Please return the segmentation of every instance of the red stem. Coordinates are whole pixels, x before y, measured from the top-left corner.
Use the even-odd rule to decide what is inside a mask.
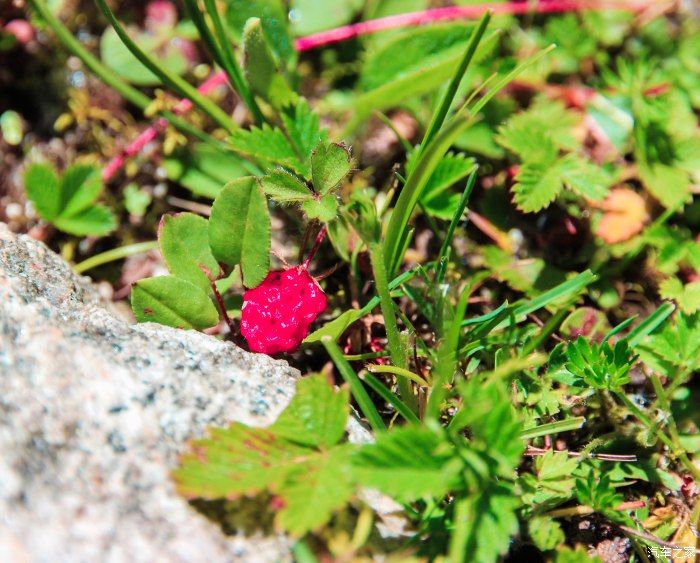
[[[489,3],[467,6],[437,8],[385,17],[344,26],[296,39],[295,49],[300,52],[333,44],[356,37],[386,30],[464,18],[474,18],[482,15],[487,11],[497,14],[521,15],[528,13],[558,13],[571,11],[638,10],[644,9],[648,5],[637,0],[539,0],[534,6],[529,2]],[[144,131],[103,169],[102,177],[105,182],[111,180],[125,163],[126,159],[137,154],[150,142],[166,129],[167,123],[166,119],[160,118]],[[198,89],[202,94],[206,94],[219,85],[226,83],[227,77],[223,71],[210,76]],[[178,115],[188,112],[192,107],[192,103],[187,99],[181,99],[172,112]]]
[[[307,270],[313,258],[317,252],[325,237],[327,233],[327,228],[324,224],[317,236],[313,246],[308,255],[302,266],[302,267]]]
[[[489,10],[494,14],[522,15],[528,13],[536,13],[540,14],[590,10],[640,10],[646,6],[640,2],[633,0],[612,0],[587,2],[579,0],[540,0],[533,6],[531,2],[486,3],[477,5],[445,7],[395,15],[361,22],[318,33],[297,39],[295,43],[296,50],[301,52],[333,44],[364,35],[376,33],[380,31],[464,18],[479,17]]]

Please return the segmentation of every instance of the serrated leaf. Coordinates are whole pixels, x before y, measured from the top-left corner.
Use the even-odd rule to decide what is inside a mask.
[[[313,447],[323,447],[327,448],[338,443],[343,436],[349,412],[349,390],[345,387],[335,390],[322,373],[305,377],[297,382],[296,392],[289,405],[280,415],[276,421],[269,429],[279,436],[297,444]]]
[[[573,154],[569,154],[561,158],[557,165],[558,170],[565,185],[580,195],[590,200],[599,201],[606,197],[611,182],[611,178],[603,169],[596,165]]]
[[[55,171],[50,166],[41,164],[31,164],[25,173],[24,180],[26,193],[28,198],[33,204],[40,216],[47,221],[52,221],[59,213],[61,206],[61,198],[60,194],[59,181]]]
[[[262,128],[253,127],[248,130],[238,129],[230,136],[230,143],[233,150],[245,156],[288,167],[304,177],[308,176],[308,167],[300,161],[293,148],[281,130],[263,124]]]
[[[221,274],[219,264],[213,255],[209,245],[208,223],[206,219],[191,213],[181,213],[176,215],[164,215],[161,220],[158,231],[158,241],[162,255],[170,273],[199,287],[206,293],[210,292],[210,281],[218,278]]]
[[[278,109],[283,108],[295,102],[297,98],[296,93],[292,91],[279,69],[272,53],[266,41],[260,18],[255,17],[250,19],[246,22],[243,32],[244,69],[246,79],[253,93],[259,96],[272,106]]]
[[[684,313],[691,314],[700,310],[700,281],[690,282],[684,285],[681,280],[675,277],[671,277],[663,281],[659,287],[659,293],[661,297],[675,300],[680,308]]]
[[[234,499],[244,495],[250,495],[263,491],[269,486],[283,481],[291,467],[296,464],[305,462],[308,456],[313,456],[314,451],[278,438],[268,429],[248,427],[240,423],[234,423],[226,428],[213,428],[209,430],[210,437],[191,442],[190,452],[182,456],[180,467],[173,472],[178,489],[185,497],[210,499],[223,498]]]
[[[309,219],[318,219],[319,221],[326,222],[335,218],[337,214],[338,204],[336,197],[332,194],[326,194],[319,198],[316,198],[305,201],[302,205],[303,210]]]
[[[289,202],[298,202],[307,200],[313,197],[313,195],[307,186],[294,175],[282,169],[278,169],[271,172],[262,178],[262,185],[266,193],[275,200],[282,203]]]
[[[317,529],[327,523],[333,513],[344,506],[354,493],[352,469],[350,462],[350,455],[354,447],[345,444],[316,455],[304,464],[300,464],[290,471],[277,493],[284,505],[275,518],[276,527],[298,537]]]
[[[377,435],[377,443],[366,445],[353,456],[353,462],[358,479],[364,486],[377,489],[399,500],[408,502],[428,495],[440,497],[459,484],[459,476],[464,468],[464,463],[447,441],[441,431],[434,431],[424,426],[407,426]]]
[[[132,306],[136,319],[140,322],[157,322],[171,327],[187,329],[202,329],[211,327],[218,323],[219,319],[215,306],[203,290],[187,281],[173,276],[159,276],[141,280],[134,285],[131,298]]]
[[[107,208],[101,205],[92,205],[83,211],[71,216],[61,216],[55,219],[53,223],[59,230],[78,236],[98,236],[107,234],[112,231],[117,227],[117,220],[113,213]]]
[[[691,197],[690,188],[690,181],[687,173],[681,169],[659,163],[655,163],[648,165],[640,162],[638,165],[639,172],[645,187],[654,198],[667,208],[674,208],[688,201]]]
[[[478,494],[469,499],[470,507],[466,532],[469,538],[465,551],[470,554],[468,560],[478,563],[490,563],[497,560],[507,552],[510,544],[510,538],[518,531],[518,519],[516,513],[520,503],[510,484],[496,482],[487,487]]]
[[[284,127],[302,159],[307,160],[320,142],[326,142],[327,132],[321,129],[318,115],[313,112],[305,99],[299,98],[295,106],[288,108],[280,114]]]
[[[542,551],[548,551],[554,549],[564,542],[565,538],[563,531],[559,523],[551,518],[542,516],[532,518],[528,520],[528,532],[535,545]]]
[[[321,143],[316,149],[312,156],[311,162],[312,178],[313,184],[317,193],[324,195],[337,186],[349,172],[351,167],[351,157],[349,149],[341,144],[331,143]]]
[[[98,169],[92,166],[84,165],[74,165],[67,169],[62,177],[60,191],[61,193],[60,216],[69,217],[77,214],[89,207],[97,198],[102,188],[101,178]]]
[[[265,194],[258,180],[254,178],[249,177],[232,181],[225,186],[214,202],[209,221],[209,243],[213,254],[216,259],[231,266],[241,265],[245,286],[251,288],[261,283],[269,271],[270,257],[269,259],[271,224]]]
[[[524,163],[520,168],[515,178],[517,183],[513,186],[514,200],[518,208],[524,212],[536,212],[548,206],[559,194],[563,186],[558,168],[551,163]]]

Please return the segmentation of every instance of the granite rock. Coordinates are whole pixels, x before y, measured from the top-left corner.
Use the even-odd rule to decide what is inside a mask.
[[[217,526],[205,519],[176,494],[168,475],[187,439],[202,435],[206,427],[236,421],[256,426],[269,425],[290,399],[299,373],[285,362],[250,353],[206,335],[152,324],[131,325],[103,300],[87,279],[74,275],[66,263],[40,243],[25,236],[16,236],[0,223],[0,561],[109,561],[288,561],[290,543],[285,537],[224,536]],[[354,434],[365,432],[355,423]]]

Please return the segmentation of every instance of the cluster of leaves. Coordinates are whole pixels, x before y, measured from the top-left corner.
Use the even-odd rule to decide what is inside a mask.
[[[74,165],[65,170],[60,179],[55,171],[49,164],[32,164],[25,173],[25,184],[27,195],[42,219],[53,224],[58,229],[67,233],[79,236],[107,234],[116,227],[116,219],[109,209],[96,202],[103,188],[99,168],[89,165]]]
[[[351,547],[332,536],[325,547],[340,559],[384,553],[389,543],[370,546],[365,489],[377,490],[401,503],[406,551],[431,559],[490,562],[529,543],[556,561],[589,561],[585,551],[566,548],[580,539],[564,532],[559,519],[597,514],[625,528],[633,548],[642,553],[650,537],[644,521],[653,505],[681,490],[676,474],[700,478],[691,456],[700,451],[690,381],[700,365],[698,287],[686,270],[698,270],[698,252],[689,215],[679,213],[697,181],[697,83],[683,69],[694,65],[687,30],[679,32],[675,67],[658,51],[669,31],[654,27],[628,39],[633,20],[623,14],[562,15],[524,30],[514,17],[502,21],[515,56],[503,55],[497,34],[487,34],[488,15],[476,25],[457,22],[409,29],[365,40],[365,52],[347,75],[342,68],[322,71],[321,87],[352,83],[351,99],[337,91],[318,105],[330,115],[347,114],[346,135],[355,137],[362,158],[363,125],[374,110],[404,109],[425,134],[415,147],[385,115],[407,158],[391,164],[401,185],[396,199],[381,192],[383,177],[361,169],[358,184],[339,189],[355,163],[346,144],[332,142],[307,100],[298,94],[291,33],[350,21],[360,13],[362,2],[345,2],[341,11],[324,10],[319,0],[294,0],[289,24],[282,1],[227,2],[224,25],[215,2],[205,1],[205,16],[193,0],[184,2],[202,41],[249,110],[252,126],[242,128],[187,88],[179,69],[155,63],[148,44],[124,47],[149,75],[189,99],[217,126],[216,139],[198,130],[198,143],[166,160],[167,175],[213,203],[209,220],[190,213],[163,216],[157,240],[170,275],[141,280],[133,288],[132,303],[137,319],[202,330],[217,324],[237,266],[246,287],[259,285],[270,269],[270,203],[298,206],[304,220],[325,222],[338,255],[349,264],[351,295],[361,306],[342,310],[305,340],[308,345],[323,344],[345,384],[337,389],[324,374],[301,378],[294,398],[272,426],[262,429],[235,423],[193,443],[174,474],[178,488],[187,498],[229,501],[252,495],[272,496],[276,527],[306,543],[355,523]],[[578,272],[553,265],[505,232],[555,203],[576,220],[593,219],[594,231],[607,241],[577,261]],[[612,320],[626,317],[615,288],[615,256],[627,264],[648,248],[647,261],[661,277],[660,293],[679,302],[680,313],[665,303],[641,321],[629,317],[613,328]],[[93,207],[98,191],[92,181],[59,180],[37,168],[27,174],[28,191],[43,217],[60,228]],[[467,263],[455,243],[479,171],[474,154],[483,158],[492,189],[483,194],[480,229],[498,244],[476,248],[474,263]],[[563,85],[534,97],[496,96],[518,76],[525,90],[561,73],[592,82],[581,102]],[[429,249],[414,268],[401,272],[421,212],[438,252]],[[352,400],[375,433],[372,443],[350,444],[344,439]],[[545,47],[554,39],[562,46],[553,56],[520,57],[520,45]],[[364,17],[402,12],[400,2],[368,2]],[[605,231],[623,214],[640,224],[613,234]],[[653,530],[661,541],[671,540],[681,524],[666,523]],[[652,212],[643,195],[648,194],[666,211],[646,230]],[[380,307],[382,328],[355,323]],[[241,45],[243,69],[228,39],[231,33]],[[511,287],[505,302],[490,277]],[[123,41],[121,30],[103,0],[98,1]],[[322,55],[322,67],[340,55],[329,50]],[[488,301],[480,315],[467,305]],[[511,199],[522,214],[512,223]],[[622,55],[611,62],[608,46]],[[557,331],[564,342],[549,346]],[[175,32],[158,30],[159,41]],[[581,42],[579,24],[590,32]],[[504,206],[492,204],[503,193]],[[637,56],[649,46],[653,55]],[[615,455],[619,447],[634,454]]]

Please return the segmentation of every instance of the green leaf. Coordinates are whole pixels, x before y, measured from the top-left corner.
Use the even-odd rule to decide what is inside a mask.
[[[462,461],[446,439],[442,431],[435,431],[425,426],[413,425],[378,434],[376,443],[366,445],[354,455],[353,462],[358,479],[364,486],[377,489],[401,501],[411,502],[428,494],[439,498],[461,482],[459,478],[464,466]]]
[[[222,151],[205,143],[199,143],[190,148],[180,150],[173,155],[164,159],[164,165],[168,178],[179,183],[188,189],[195,195],[213,199],[217,196],[224,184],[232,180],[249,174],[242,160],[238,155]]]
[[[639,172],[646,188],[651,194],[655,198],[663,205],[667,208],[673,209],[688,201],[691,197],[690,188],[690,181],[686,172],[678,168],[659,163],[655,163],[648,165],[639,161],[638,166]]]
[[[292,0],[289,18],[295,35],[300,36],[306,35],[340,26],[350,22],[363,6],[363,0],[335,0],[330,10],[326,0]]]
[[[152,197],[150,193],[145,190],[139,189],[135,183],[130,183],[123,189],[124,202],[124,206],[128,213],[137,217],[143,217],[152,201]]]
[[[301,378],[297,383],[296,392],[289,405],[280,415],[276,421],[269,429],[281,437],[290,441],[304,446],[326,448],[330,447],[338,443],[343,436],[349,412],[349,392],[346,386],[336,390],[328,381],[327,377],[322,374],[318,374]]]
[[[134,285],[131,300],[134,313],[138,322],[157,322],[171,327],[187,329],[202,329],[211,327],[218,323],[219,319],[215,306],[203,290],[187,281],[173,276],[159,276],[141,280]]]
[[[469,556],[469,560],[478,563],[491,563],[500,559],[508,550],[510,543],[510,538],[518,531],[518,519],[516,513],[520,503],[514,492],[511,484],[504,482],[494,482],[479,493],[468,499],[470,507],[466,532],[469,538],[465,551]]]
[[[320,142],[325,142],[327,137],[327,131],[320,128],[320,123],[318,115],[312,111],[307,101],[303,98],[299,98],[295,106],[286,108],[281,114],[282,121],[289,138],[303,161],[308,160],[311,156],[314,149],[318,146]]]
[[[524,212],[536,212],[548,206],[557,196],[563,188],[559,169],[554,163],[534,162],[530,163],[526,162],[520,168],[515,178],[516,183],[513,187],[514,201],[519,209]]]
[[[263,160],[269,163],[284,166],[305,177],[308,177],[308,167],[300,161],[295,151],[281,130],[263,124],[262,128],[253,127],[248,130],[239,129],[230,136],[230,144],[235,151],[245,156]]]
[[[170,273],[199,287],[207,294],[210,290],[210,280],[214,280],[221,276],[220,267],[209,246],[208,223],[206,219],[191,213],[182,213],[175,215],[164,215],[161,220],[158,231],[158,241],[162,255]]]
[[[565,541],[564,533],[559,523],[551,518],[543,516],[540,516],[529,519],[528,524],[528,528],[529,534],[535,545],[542,551],[548,551],[553,550]]]
[[[32,202],[37,211],[42,218],[47,221],[52,221],[59,213],[61,205],[59,182],[58,178],[53,168],[47,165],[39,164],[31,164],[27,170],[24,177],[25,187],[28,199]]]
[[[52,221],[56,228],[64,232],[78,236],[99,236],[107,234],[112,231],[117,227],[117,220],[113,213],[107,208],[101,205],[93,205],[83,211],[71,216],[61,216]]]
[[[675,300],[683,313],[691,314],[700,310],[700,281],[690,282],[684,285],[681,280],[675,277],[671,277],[663,281],[659,287],[659,293],[661,297]]]
[[[556,452],[549,450],[542,456],[538,456],[535,460],[534,475],[530,473],[524,473],[520,478],[520,482],[523,492],[522,498],[525,503],[531,505],[541,505],[547,503],[558,503],[570,498],[575,484],[573,473],[579,465],[579,460],[568,456],[567,452]]]
[[[61,181],[61,208],[59,215],[63,217],[68,217],[75,215],[88,208],[97,198],[102,188],[101,178],[98,170],[96,167],[85,165],[73,165],[65,171]]]
[[[421,203],[427,212],[442,219],[451,219],[458,205],[461,198],[457,192],[447,192],[448,188],[465,178],[474,169],[475,163],[474,159],[467,158],[462,155],[446,155],[440,162],[428,181],[421,196]]]
[[[226,20],[230,29],[238,39],[242,38],[243,30],[246,22],[252,17],[257,17],[261,19],[264,33],[276,55],[282,59],[287,59],[294,54],[294,50],[288,28],[287,8],[281,0],[227,0],[226,5]]]
[[[291,202],[298,202],[307,200],[313,197],[312,193],[306,185],[294,175],[283,169],[278,169],[271,172],[262,178],[262,183],[265,193],[277,201],[282,203]]]
[[[608,193],[608,189],[611,184],[611,178],[603,169],[591,162],[583,159],[573,154],[569,154],[560,159],[557,165],[562,180],[566,186],[585,198],[595,201],[599,201],[605,198]]]
[[[278,492],[284,504],[284,508],[279,512],[275,520],[276,527],[299,537],[326,524],[333,513],[344,506],[352,496],[354,492],[352,469],[350,462],[350,453],[354,448],[348,445],[336,447],[328,451],[316,455],[304,464],[300,464],[290,471]]]
[[[326,194],[319,198],[316,198],[305,201],[302,205],[303,210],[309,219],[317,219],[320,221],[325,222],[330,221],[336,217],[338,208],[338,203],[336,197],[332,194]]]
[[[225,186],[213,204],[209,224],[209,241],[212,252],[216,259],[231,266],[241,264],[244,284],[251,289],[263,281],[269,270],[270,260],[269,256],[270,246],[271,224],[265,194],[258,180],[251,177],[231,181]]]
[[[246,22],[243,33],[244,69],[246,79],[253,93],[257,95],[274,107],[279,109],[295,103],[297,96],[291,89],[279,69],[265,38],[261,21],[258,17],[253,17]]]
[[[350,171],[352,161],[349,149],[343,145],[334,143],[325,144],[321,143],[317,148],[312,157],[311,161],[312,179],[314,187],[317,193],[324,195],[337,186]]]
[[[366,314],[363,309],[349,309],[331,321],[327,322],[324,326],[307,336],[303,343],[308,343],[321,342],[324,336],[329,336],[335,342],[349,326]]]
[[[123,78],[134,84],[145,86],[152,86],[160,84],[160,80],[137,59],[122,42],[112,28],[108,28],[103,34],[100,40],[100,54],[102,62]],[[157,58],[160,64],[175,74],[180,75],[188,68],[188,63],[184,55],[176,43],[164,38],[140,32],[136,32],[131,35],[137,43],[143,50]]]

